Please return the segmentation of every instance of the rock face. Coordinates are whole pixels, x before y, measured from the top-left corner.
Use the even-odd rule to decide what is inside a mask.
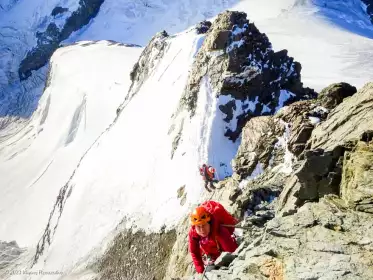
[[[280,124],[279,120],[275,120],[269,116],[263,116],[250,119],[243,129],[242,133],[241,144],[235,158],[232,163],[232,167],[236,174],[236,178],[245,178],[253,173],[258,164],[265,168],[270,164],[271,156],[275,149],[275,145],[278,140],[277,136],[282,135],[285,129],[283,125]]]
[[[357,142],[353,150],[345,153],[343,165],[343,175],[341,185],[341,196],[349,206],[359,211],[367,212],[373,214],[373,147],[373,130],[363,135],[362,140]]]
[[[212,24],[210,21],[203,21],[198,24],[197,23],[196,30],[197,34],[205,34],[210,28]]]
[[[355,138],[359,138],[361,134],[368,130],[373,128],[373,83],[368,83],[354,95],[346,99],[331,112],[325,122],[321,124],[312,132],[311,141],[311,149],[321,148],[326,150],[330,150],[344,142]]]
[[[300,156],[299,168],[293,173],[292,177],[286,184],[279,201],[278,210],[281,215],[288,215],[292,213],[307,201],[316,201],[327,194],[341,194],[343,199],[358,210],[370,211],[371,203],[371,186],[369,182],[370,175],[370,149],[371,133],[368,128],[373,127],[372,102],[372,84],[367,84],[363,89],[351,97],[346,99],[330,113],[328,118],[313,130],[311,142],[307,145],[311,147]]]
[[[357,92],[356,88],[346,83],[336,83],[338,84],[333,84],[326,88],[322,90],[319,94],[318,99],[320,100],[321,106],[322,106],[330,110],[334,108],[342,102],[344,98],[351,96]]]
[[[234,161],[236,174],[220,183],[220,187],[228,192],[229,203],[224,203],[241,222],[238,226],[244,227],[237,239],[241,244],[234,253],[226,255],[216,264],[221,265],[206,273],[207,279],[270,279],[275,280],[294,279],[373,279],[373,183],[373,163],[372,84],[368,84],[351,97],[343,97],[343,102],[336,106],[342,99],[330,98],[333,94],[324,94],[337,86],[330,86],[318,99],[293,103],[279,111],[275,116],[256,117],[247,122],[243,130],[241,145]],[[282,150],[287,148],[296,153],[291,164],[292,172],[285,172],[280,168],[283,160],[274,161],[266,166],[261,163],[271,155],[275,158],[274,145],[287,131],[288,137]],[[172,279],[193,279],[188,277],[178,278],[191,274],[191,267],[184,264],[189,260],[187,256],[188,251],[177,250],[178,260],[173,259],[173,265],[181,269]],[[259,163],[262,168],[260,176],[245,178]],[[299,143],[303,145],[298,154],[296,148]],[[222,199],[219,195],[213,194],[212,199]],[[311,132],[303,132],[308,126]],[[183,237],[179,237],[177,241],[182,243]],[[318,118],[318,122],[313,122],[313,118]],[[323,103],[329,110],[321,106]],[[184,223],[184,230],[188,227]]]
[[[220,101],[219,109],[227,115],[226,122],[233,125],[227,126],[225,135],[233,141],[237,139],[244,125],[251,117],[274,113],[285,104],[304,99],[315,97],[313,90],[303,88],[300,78],[301,65],[288,55],[286,50],[274,52],[267,36],[259,31],[254,24],[248,21],[245,13],[235,12],[225,12],[218,15],[206,35],[204,42],[197,55],[181,102],[179,111],[186,108],[193,117],[198,101],[198,95],[202,81],[207,79],[212,90]]]
[[[341,179],[341,160],[343,153],[343,148],[338,148],[333,151],[325,152],[321,150],[308,151],[305,156],[306,158],[301,162],[299,167],[295,171],[285,185],[284,189],[280,197],[278,207],[279,215],[289,215],[295,213],[298,207],[303,205],[307,201],[316,201],[321,197],[328,194],[339,194],[339,186]]]
[[[285,217],[276,217],[267,223],[265,234],[247,246],[235,251],[239,256],[232,262],[227,270],[217,270],[207,273],[208,279],[271,279],[276,280],[287,279],[370,279],[373,274],[373,257],[372,253],[373,235],[369,229],[373,226],[373,220],[370,214],[351,212],[339,207],[338,198],[328,197],[317,203],[308,203],[301,207],[296,214]]]
[[[71,35],[71,33],[78,30],[88,23],[91,19],[97,15],[104,0],[79,0],[79,8],[68,16],[65,23],[62,28],[58,27],[53,21],[48,25],[45,31],[36,33],[35,35],[37,39],[37,46],[30,50],[20,64],[18,71],[20,80],[24,80],[31,76],[31,72],[40,68],[46,65],[53,52],[58,48],[60,43]],[[66,13],[68,9],[59,6],[54,8],[51,15],[54,17],[62,13]]]
[[[163,31],[158,33],[151,39],[149,43],[146,47],[141,54],[138,62],[134,65],[132,70],[130,74],[130,78],[132,82],[131,86],[129,91],[131,95],[135,94],[146,80],[150,74],[154,71],[157,65],[162,58],[166,50],[168,45],[166,40],[169,36],[166,31]]]
[[[315,126],[326,119],[328,115],[328,110],[320,106],[318,100],[307,100],[293,103],[288,106],[284,107],[274,116],[270,116],[254,117],[247,122],[242,131],[241,138],[241,143],[236,156],[232,162],[232,166],[235,172],[235,179],[243,179],[252,174],[255,169],[264,169],[268,167],[272,167],[284,162],[284,158],[288,153],[288,156],[300,156],[304,150]]]

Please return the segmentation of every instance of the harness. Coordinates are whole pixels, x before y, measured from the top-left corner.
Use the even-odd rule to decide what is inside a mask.
[[[217,240],[216,233],[214,236],[214,240],[219,253],[222,253],[222,251],[220,247],[219,242]],[[199,245],[199,247],[203,252],[203,254],[208,258],[206,259],[210,259],[211,262],[211,256],[205,251],[201,245]],[[201,238],[194,238],[199,242]]]

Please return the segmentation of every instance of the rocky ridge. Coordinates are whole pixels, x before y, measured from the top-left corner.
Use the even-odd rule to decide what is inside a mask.
[[[220,183],[220,189],[212,197],[222,202],[242,221],[239,225],[245,228],[239,238],[241,245],[233,254],[226,254],[217,262],[221,267],[206,273],[207,279],[270,279],[274,280],[291,279],[371,279],[373,275],[373,218],[372,214],[373,174],[373,118],[369,118],[373,105],[373,83],[369,83],[352,96],[342,99],[341,103],[330,109],[327,117],[320,118],[320,122],[315,124],[306,142],[304,150],[297,156],[293,153],[292,172],[284,172],[277,166],[264,168],[263,173],[253,179],[243,180],[239,177],[233,176]],[[300,125],[296,116],[301,116],[306,124],[310,108],[320,106],[324,100],[322,96],[318,99],[294,103],[270,118],[273,123],[277,118],[289,121],[290,137],[295,132],[291,129]],[[243,152],[247,149],[258,154],[265,152],[274,141],[268,138],[267,145],[260,144],[259,137],[255,134],[244,133],[241,150],[237,155],[246,158]],[[267,131],[269,120],[255,122],[253,118],[248,128],[256,124],[254,131]],[[166,279],[193,279],[187,276],[192,267],[183,274],[173,275]],[[239,160],[239,170],[248,168],[246,164],[241,165]],[[183,267],[177,262],[169,264],[175,267]],[[295,144],[288,141],[286,149]],[[365,116],[364,122],[356,121]]]
[[[197,26],[197,33],[206,32],[204,41],[195,58],[187,84],[184,91],[176,117],[185,110],[189,113],[189,117],[194,117],[200,90],[205,81],[218,99],[218,109],[225,114],[226,129],[225,136],[231,140],[236,141],[247,121],[256,116],[273,114],[284,105],[300,100],[311,99],[317,95],[312,89],[304,88],[301,82],[301,65],[288,55],[287,50],[273,51],[272,46],[266,34],[260,32],[255,25],[248,20],[245,13],[228,11],[220,14],[212,24],[204,22]]]

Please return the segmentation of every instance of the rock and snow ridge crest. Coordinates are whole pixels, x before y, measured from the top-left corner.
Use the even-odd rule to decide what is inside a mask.
[[[194,116],[200,95],[201,90],[207,82],[213,97],[217,99],[217,109],[224,115],[225,127],[224,135],[231,141],[236,142],[240,136],[243,127],[249,119],[256,116],[273,114],[285,105],[300,100],[313,98],[317,95],[312,89],[304,88],[301,82],[301,65],[288,55],[286,50],[275,52],[266,34],[260,32],[253,23],[249,22],[245,13],[228,11],[218,15],[214,23],[207,25],[209,28],[205,36],[201,47],[196,55],[176,116],[187,109],[191,117]],[[181,137],[177,136],[174,142],[176,147]],[[206,25],[202,25],[206,31]]]

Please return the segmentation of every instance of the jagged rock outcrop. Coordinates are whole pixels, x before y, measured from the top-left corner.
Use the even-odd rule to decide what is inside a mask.
[[[304,150],[308,141],[309,140],[316,125],[326,120],[329,112],[342,102],[346,98],[351,96],[356,93],[356,88],[346,83],[339,83],[333,84],[327,87],[320,92],[317,99],[297,102],[283,108],[277,115],[277,116],[287,123],[289,123],[290,129],[290,134],[288,144],[288,148],[294,155],[299,156]]]
[[[153,71],[155,71],[156,67],[163,57],[163,56],[167,49],[168,44],[166,39],[169,37],[168,33],[165,31],[161,31],[156,34],[150,41],[146,47],[141,54],[138,62],[136,62],[130,74],[130,78],[132,82],[129,92],[131,93],[131,95],[135,94]]]
[[[344,100],[344,98],[351,96],[357,92],[357,91],[356,87],[354,87],[347,83],[339,83],[333,84],[324,89],[319,93],[318,98],[320,105],[324,107],[329,110],[333,109],[338,105]]]
[[[295,213],[298,207],[302,206],[307,201],[318,201],[320,197],[329,194],[339,194],[339,186],[341,179],[341,165],[344,148],[339,147],[332,151],[315,150],[309,151],[305,154],[305,159],[299,163],[300,166],[295,171],[286,183],[283,191],[280,197],[278,207],[279,215],[289,215]]]
[[[339,205],[344,203],[334,196],[328,196],[315,203],[305,203],[296,214],[284,217],[276,217],[267,223],[265,233],[250,244],[243,246],[236,251],[237,257],[226,270],[215,270],[207,273],[208,279],[271,279],[275,280],[286,279],[369,279],[373,276],[373,256],[372,252],[373,236],[371,229],[373,225],[373,220],[370,214],[351,211]]]
[[[59,46],[62,41],[67,39],[73,32],[78,30],[88,23],[93,18],[97,15],[104,0],[79,0],[79,8],[68,16],[64,24],[61,28],[52,20],[48,25],[45,31],[41,32],[38,31],[35,35],[37,39],[37,46],[28,52],[26,56],[21,62],[18,71],[19,77],[21,81],[26,79],[31,76],[32,71],[37,70],[46,65],[53,53]],[[53,9],[51,16],[55,17],[61,13],[65,13],[69,10],[63,7],[58,6]]]
[[[167,40],[169,36],[167,32],[163,30],[164,31],[159,32],[151,39],[146,47],[142,52],[138,61],[134,65],[130,73],[131,85],[123,103],[117,108],[117,115],[119,115],[121,111],[131,100],[134,97],[150,75],[155,71],[158,65],[162,59],[165,52],[166,52],[169,45],[168,40]]]
[[[307,100],[293,103],[288,106],[283,107],[275,116],[270,116],[254,117],[248,121],[242,131],[241,138],[241,143],[236,156],[232,163],[233,170],[235,171],[234,177],[238,180],[243,179],[252,174],[257,167],[262,170],[267,168],[275,166],[283,162],[285,154],[290,152],[297,157],[303,152],[315,126],[326,119],[329,111],[323,107],[319,106],[317,100]]]
[[[313,90],[303,88],[300,78],[301,65],[288,55],[286,50],[274,52],[267,36],[259,31],[254,24],[248,21],[245,13],[227,11],[218,15],[207,33],[203,44],[196,56],[182,100],[179,111],[186,108],[193,117],[195,112],[202,81],[207,79],[215,96],[219,98],[219,109],[228,116],[224,119],[227,124],[225,136],[234,141],[238,138],[243,127],[249,119],[255,116],[273,114],[284,105],[299,100],[312,98],[316,96]]]
[[[302,153],[306,146],[307,142],[311,136],[313,130],[317,124],[326,119],[329,111],[323,107],[317,106],[316,100],[310,100],[304,101],[296,102],[280,110],[276,117],[280,118],[285,122],[289,124],[290,133],[287,147],[294,155],[298,156]]]
[[[349,140],[359,138],[362,133],[373,128],[373,83],[369,83],[352,96],[346,99],[330,113],[327,120],[319,125],[312,133],[310,145],[312,149],[321,148],[327,150],[331,150],[335,147]]]
[[[270,160],[274,161],[278,161],[283,154],[280,149],[275,149],[275,145],[278,141],[277,137],[283,134],[285,130],[284,126],[280,123],[278,119],[274,119],[269,116],[263,116],[250,119],[242,130],[241,144],[235,158],[232,162],[232,166],[235,173],[235,178],[238,180],[243,179],[252,174],[259,163],[261,169],[265,168],[270,164]]]
[[[373,130],[362,134],[361,141],[357,141],[355,146],[351,151],[345,152],[343,164],[343,173],[341,185],[341,195],[342,197],[350,207],[359,211],[367,212],[373,214],[373,140]]]
[[[283,135],[284,129],[277,129],[272,125],[270,130],[267,123],[274,123],[279,124],[278,120],[282,120],[282,127],[288,125],[289,135],[286,143],[288,150],[296,156],[300,156],[306,147],[307,143],[310,138],[315,127],[325,121],[330,111],[343,101],[347,97],[351,96],[356,92],[356,88],[346,83],[333,84],[322,90],[317,99],[295,102],[282,108],[274,117],[260,118],[252,118],[244,127],[242,133],[242,142],[233,165],[236,169],[236,173],[245,176],[250,175],[259,161],[265,169],[268,165],[268,156],[273,149],[275,143],[273,140]],[[255,140],[257,145],[252,145]],[[272,154],[275,159],[277,154]],[[246,170],[247,174],[241,171]],[[260,136],[257,131],[261,131]],[[260,154],[261,161],[258,160]]]
[[[293,173],[292,177],[286,184],[280,198],[278,211],[282,215],[287,215],[294,212],[307,201],[316,201],[322,197],[329,194],[338,194],[343,193],[342,197],[350,203],[360,209],[370,209],[372,201],[369,200],[371,186],[363,181],[357,174],[363,174],[369,178],[369,173],[364,172],[370,168],[369,160],[370,160],[369,148],[370,134],[369,129],[373,127],[372,102],[373,84],[370,83],[357,93],[349,98],[346,99],[330,113],[328,119],[315,128],[313,132],[311,141],[308,145],[310,149],[305,150],[300,157],[299,168]],[[344,179],[341,188],[341,179]],[[352,162],[356,162],[352,167]]]
[[[205,20],[201,22],[196,25],[196,30],[197,34],[205,34],[210,28],[212,24],[210,21],[207,21]]]

